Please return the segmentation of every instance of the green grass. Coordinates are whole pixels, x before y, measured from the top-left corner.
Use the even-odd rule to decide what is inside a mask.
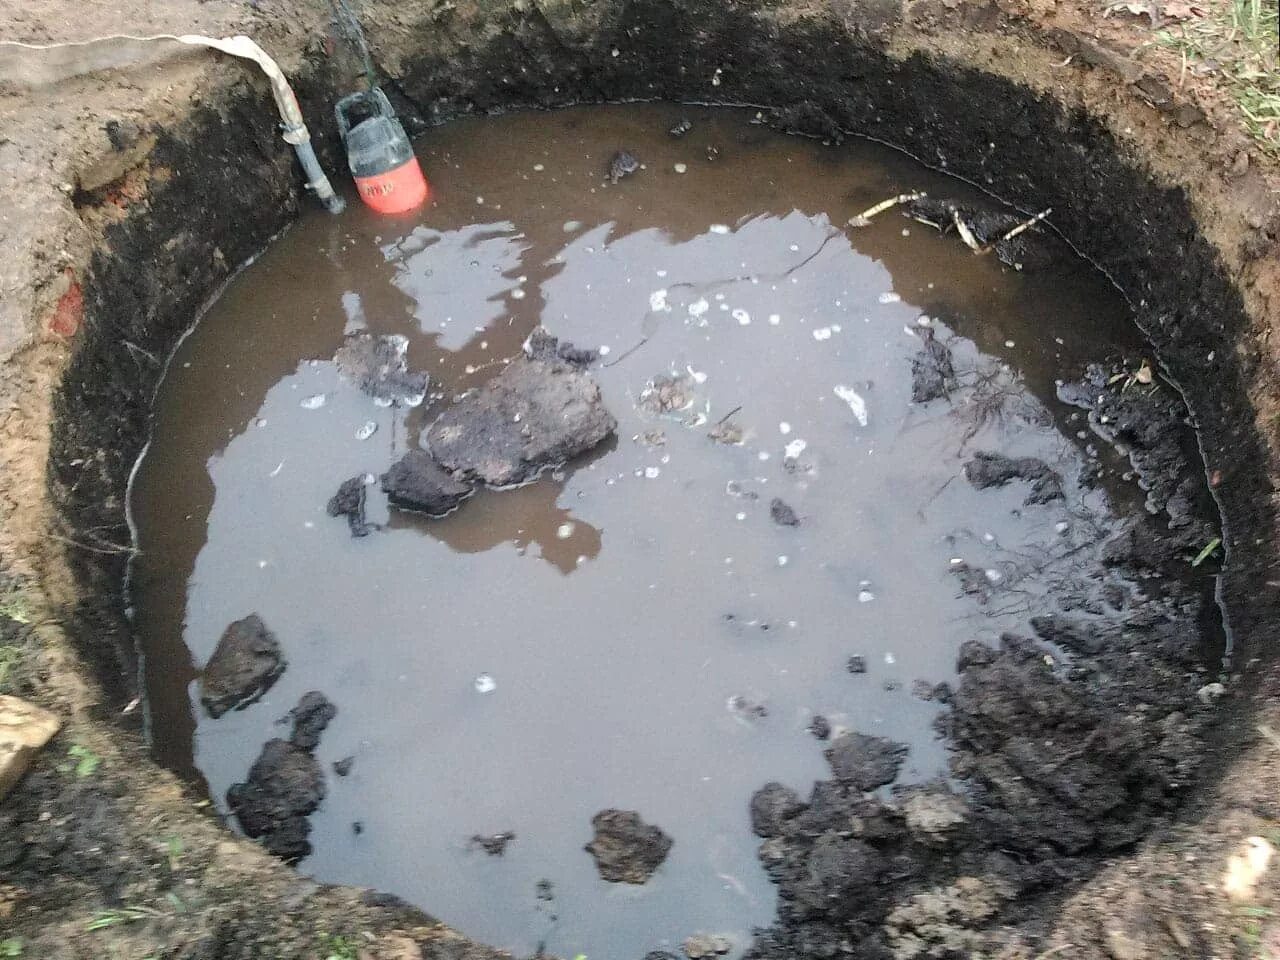
[[[90,749],[79,744],[74,744],[67,750],[68,761],[59,767],[63,772],[72,772],[77,778],[89,778],[97,771],[102,759]]]
[[[1212,0],[1212,7],[1206,17],[1188,20],[1157,32],[1157,42],[1176,51],[1182,56],[1185,70],[1217,77],[1234,97],[1240,111],[1242,124],[1266,153],[1280,158],[1280,6],[1273,0]]]
[[[327,952],[325,960],[358,960],[358,954],[356,945],[348,937],[323,935]]]
[[[24,625],[31,623],[31,616],[30,607],[26,597],[18,587],[12,586],[0,596],[0,618]]]
[[[98,911],[86,925],[86,930],[92,932],[141,921],[145,919],[160,916],[159,912],[153,909],[145,907],[126,907],[119,909]]]
[[[0,958],[18,958],[23,956],[24,952],[24,941],[19,936],[0,940]]]
[[[0,692],[5,692],[11,671],[22,660],[22,652],[20,648],[12,645],[0,645]]]

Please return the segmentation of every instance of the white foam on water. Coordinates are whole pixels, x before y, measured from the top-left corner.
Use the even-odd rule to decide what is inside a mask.
[[[864,427],[868,425],[868,413],[865,401],[857,392],[850,387],[842,385],[837,385],[832,389],[836,396],[847,403],[860,425]]]

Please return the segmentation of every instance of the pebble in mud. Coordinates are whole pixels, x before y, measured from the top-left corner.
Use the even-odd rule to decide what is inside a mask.
[[[832,730],[831,723],[825,716],[818,714],[812,718],[807,728],[810,734],[820,741],[824,741],[830,738]]]
[[[846,668],[849,673],[857,675],[867,673],[867,667],[866,658],[861,655],[854,655],[849,657],[846,663]]]
[[[332,767],[335,774],[340,777],[345,777],[350,774],[354,766],[355,760],[355,756],[349,756],[333,762]]]
[[[665,860],[674,841],[657,826],[645,823],[637,812],[613,809],[599,811],[591,820],[595,836],[584,848],[594,859],[601,878],[614,883],[644,884]]]

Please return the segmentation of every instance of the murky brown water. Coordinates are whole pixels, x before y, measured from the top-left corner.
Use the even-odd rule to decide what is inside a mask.
[[[772,134],[744,112],[630,106],[457,122],[420,144],[435,203],[409,221],[379,220],[354,205],[343,218],[310,215],[237,279],[177,353],[158,400],[154,439],[137,475],[131,502],[141,550],[132,581],[156,753],[167,764],[204,778],[219,805],[303,691],[321,689],[340,709],[319,748],[324,763],[354,754],[353,774],[330,780],[305,873],[396,892],[472,935],[512,949],[623,960],[703,931],[732,934],[740,945],[774,913],[774,891],[757,863],[745,805],[752,791],[773,778],[806,790],[825,770],[821,745],[805,731],[812,715],[911,744],[904,783],[939,775],[946,756],[930,725],[940,706],[912,698],[912,680],[949,680],[960,642],[1023,626],[1051,587],[1054,562],[1097,535],[1085,517],[1107,509],[1103,491],[1024,508],[1024,484],[978,493],[959,474],[976,449],[1039,456],[1073,479],[1088,460],[1070,411],[1053,399],[1054,380],[1118,346],[1140,354],[1121,301],[1078,263],[1042,276],[1020,275],[892,212],[856,233],[839,225],[874,201],[909,188],[965,197],[960,186],[871,144],[831,148]],[[596,374],[619,424],[618,441],[551,478],[518,490],[482,493],[441,522],[389,511],[372,487],[369,518],[389,527],[358,541],[324,507],[342,479],[388,468],[437,411],[383,409],[338,377],[329,358],[352,330],[408,335],[410,364],[452,395],[490,376],[540,321],[562,338],[611,350]],[[290,666],[263,702],[213,721],[194,708],[192,680],[229,621],[256,610],[280,637]],[[668,861],[644,887],[604,884],[585,851],[592,814],[604,807],[635,809],[676,839]],[[950,402],[911,405],[910,361],[922,312],[953,349],[961,384]],[[691,373],[707,423],[693,428],[636,409],[645,382],[666,371]],[[961,591],[951,566],[957,558],[988,571],[999,592],[985,607]],[[735,407],[748,435],[740,447],[709,442],[706,429]],[[614,186],[602,174],[617,149],[634,151],[646,169]],[[515,832],[503,858],[468,848],[472,833]],[[768,514],[776,495],[804,517],[798,529],[775,526]],[[768,717],[750,720],[727,706],[734,695],[768,705]],[[683,140],[665,133],[681,115],[696,122]],[[1004,394],[1004,404],[974,404],[974,390]],[[657,428],[667,439],[657,448],[632,439]],[[851,654],[867,658],[866,675],[844,670]],[[554,883],[553,904],[534,895],[542,878]],[[867,423],[859,424],[849,390],[865,401]],[[473,686],[483,672],[497,683],[489,694]],[[309,410],[300,401],[322,392],[329,402]],[[369,440],[354,437],[367,420],[379,427]]]

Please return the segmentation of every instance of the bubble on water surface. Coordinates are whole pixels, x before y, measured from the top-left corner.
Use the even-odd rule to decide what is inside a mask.
[[[327,396],[322,393],[306,397],[300,402],[300,406],[304,409],[313,410],[323,407],[327,401]]]
[[[879,295],[878,300],[881,304],[887,304],[899,302],[901,299],[900,295],[894,292],[884,292]]]
[[[719,235],[725,235],[730,232],[730,228],[724,224],[712,224],[709,228],[710,232]]]
[[[739,308],[734,308],[731,313],[731,316],[738,321],[739,325],[749,325],[751,321],[750,315],[745,309]]]
[[[481,673],[475,679],[473,684],[475,689],[478,693],[485,694],[492,692],[496,689],[496,681],[492,676],[486,673]]]
[[[355,438],[362,441],[370,438],[377,430],[379,425],[374,421],[367,421],[355,430]]]

